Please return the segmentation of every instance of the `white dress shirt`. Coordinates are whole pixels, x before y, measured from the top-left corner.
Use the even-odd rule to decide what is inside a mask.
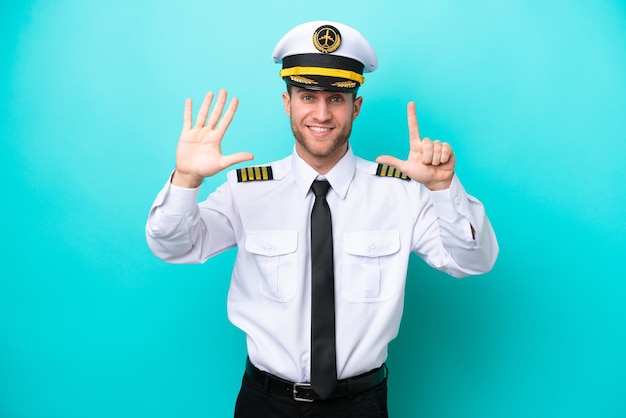
[[[156,256],[171,263],[200,263],[234,246],[238,248],[228,296],[228,315],[231,322],[246,333],[249,356],[254,366],[293,382],[308,382],[310,377],[310,215],[314,196],[309,187],[319,174],[299,158],[294,150],[291,156],[271,164],[274,180],[238,182],[235,170],[228,173],[226,182],[205,200],[198,204],[199,189],[179,188],[168,182],[156,199],[150,212],[146,229],[148,245]],[[467,194],[455,174],[449,190],[431,192],[418,182],[376,175],[377,164],[360,159],[349,150],[341,161],[325,176],[331,185],[327,198],[332,213],[336,296],[337,370],[339,379],[355,376],[380,366],[386,360],[388,343],[397,336],[401,319],[409,254],[414,252],[430,265],[455,277],[484,273],[492,268],[498,253],[498,244],[481,202]]]

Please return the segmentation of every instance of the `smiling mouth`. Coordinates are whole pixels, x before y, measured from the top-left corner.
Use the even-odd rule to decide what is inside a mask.
[[[308,126],[309,129],[315,133],[322,134],[324,134],[329,132],[333,129],[332,128],[326,127],[312,126]]]

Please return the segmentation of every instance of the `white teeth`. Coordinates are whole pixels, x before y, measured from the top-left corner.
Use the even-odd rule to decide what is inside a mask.
[[[311,126],[308,128],[317,133],[322,133],[330,131],[330,128],[315,127]]]

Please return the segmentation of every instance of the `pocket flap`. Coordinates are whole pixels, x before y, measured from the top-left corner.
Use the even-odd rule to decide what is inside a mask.
[[[344,234],[344,250],[348,253],[353,255],[369,257],[376,257],[394,254],[400,249],[400,236],[398,231],[361,231],[348,233]]]
[[[298,231],[251,231],[246,233],[245,242],[245,247],[246,251],[255,254],[267,256],[275,256],[287,254],[295,252],[297,248],[297,243]]]

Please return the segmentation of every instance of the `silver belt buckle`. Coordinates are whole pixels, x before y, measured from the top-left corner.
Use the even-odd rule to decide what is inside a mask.
[[[313,399],[303,398],[298,396],[298,388],[311,389],[311,384],[307,383],[294,383],[293,386],[293,398],[295,401],[304,402],[311,402],[315,401]]]

